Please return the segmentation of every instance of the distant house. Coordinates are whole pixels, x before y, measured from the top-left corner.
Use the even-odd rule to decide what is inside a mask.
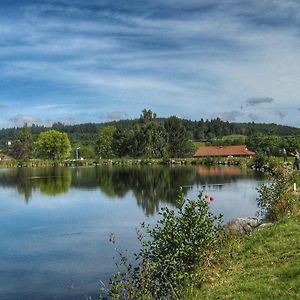
[[[3,160],[7,161],[5,160],[11,160],[12,158],[6,154],[2,152],[0,152],[0,161],[5,161]]]
[[[6,155],[4,153],[0,152],[0,162],[2,159],[3,161]]]
[[[194,157],[208,157],[206,156],[213,157],[231,157],[229,156],[236,157],[251,157],[255,156],[255,152],[248,150],[246,146],[244,145],[236,145],[234,146],[214,146],[200,147],[193,156]]]

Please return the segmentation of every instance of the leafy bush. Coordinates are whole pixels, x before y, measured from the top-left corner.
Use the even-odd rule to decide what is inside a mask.
[[[185,200],[182,194],[180,195],[176,212],[165,207],[160,212],[161,218],[153,229],[147,225],[142,223],[142,227],[147,235],[147,239],[139,232],[138,237],[142,244],[140,251],[135,256],[138,263],[134,266],[120,251],[121,264],[126,271],[116,274],[111,281],[111,288],[109,292],[110,296],[114,299],[179,299],[185,286],[191,285],[195,276],[195,267],[207,260],[211,253],[221,246],[223,242],[223,230],[221,224],[222,216],[213,216],[209,211],[209,205],[202,192],[196,200]]]
[[[261,185],[258,189],[259,194],[258,201],[258,205],[260,209],[259,214],[264,217],[268,220],[272,221],[276,221],[280,219],[284,216],[292,213],[294,208],[295,200],[292,194],[291,194],[293,183],[296,182],[295,173],[291,169],[280,166],[275,168],[273,174],[268,183]]]
[[[261,153],[260,151],[256,153],[256,155],[253,160],[253,165],[256,170],[261,170],[267,166],[269,160],[268,159],[267,155],[265,155],[262,151]]]

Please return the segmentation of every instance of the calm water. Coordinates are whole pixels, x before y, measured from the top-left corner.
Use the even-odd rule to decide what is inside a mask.
[[[110,233],[114,233],[121,249],[131,252],[138,248],[135,229],[143,221],[153,224],[157,218],[157,211],[163,206],[173,206],[176,198],[178,187],[183,186],[187,197],[194,198],[202,188],[215,197],[215,201],[209,205],[214,213],[223,213],[225,222],[239,216],[254,216],[256,212],[256,187],[264,180],[256,174],[233,167],[209,168],[199,167],[172,167],[96,168],[57,168],[0,170],[0,299],[85,299],[85,296],[91,296],[95,299],[101,286],[100,281],[107,282],[110,275],[117,271],[114,262],[115,253],[108,239]]]

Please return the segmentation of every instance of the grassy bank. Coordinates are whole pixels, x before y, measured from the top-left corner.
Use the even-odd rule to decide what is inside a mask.
[[[250,236],[237,238],[229,246],[236,248],[230,250],[225,261],[217,268],[212,270],[210,275],[201,289],[194,289],[187,295],[186,299],[289,299],[300,299],[300,215],[292,217],[286,218],[270,228],[266,228]]]
[[[288,165],[279,164],[271,170],[269,180],[258,188],[258,196],[257,200],[260,213],[265,219],[272,222],[267,228],[260,225],[256,228],[245,223],[239,223],[241,227],[247,226],[252,228],[251,236],[239,236],[235,235],[221,225],[222,216],[213,216],[209,210],[208,200],[213,201],[213,197],[202,192],[197,199],[193,200],[184,199],[183,194],[178,198],[176,210],[165,208],[160,212],[161,218],[154,227],[143,225],[147,232],[138,236],[142,244],[140,252],[133,255],[140,261],[132,263],[121,253],[119,272],[113,276],[108,293],[114,299],[263,299],[296,299],[300,293],[300,225],[299,192],[293,190],[293,183],[299,183],[299,174]]]

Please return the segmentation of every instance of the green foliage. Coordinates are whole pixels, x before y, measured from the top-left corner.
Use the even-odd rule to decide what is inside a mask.
[[[164,122],[159,121],[156,117],[156,114],[149,110],[143,110],[143,111],[139,119],[132,128],[126,130],[122,128],[118,128],[113,137],[113,146],[118,156],[121,157],[128,155],[134,157],[156,158],[183,157],[189,156],[195,151],[189,135],[184,126],[181,120],[175,117],[171,117]]]
[[[289,137],[285,139],[283,145],[289,153],[294,153],[296,149],[300,150],[300,137],[299,135],[297,136]]]
[[[82,157],[87,157],[91,158],[94,155],[100,156],[99,151],[101,150],[96,143],[99,138],[98,132],[106,131],[103,128],[111,126],[118,129],[113,135],[112,148],[104,146],[102,157],[109,158],[113,156],[124,157],[124,156],[153,158],[156,157],[185,157],[191,155],[193,151],[192,145],[188,140],[200,141],[215,145],[227,145],[244,144],[245,140],[245,136],[248,136],[247,143],[248,147],[256,151],[266,152],[266,146],[270,149],[272,155],[281,155],[283,147],[289,152],[293,152],[297,149],[300,149],[300,129],[292,127],[273,124],[235,123],[225,122],[219,119],[193,121],[174,117],[166,118],[157,118],[155,113],[150,110],[145,109],[139,119],[131,120],[123,120],[96,124],[92,123],[69,125],[58,122],[49,127],[40,126],[33,124],[30,128],[34,140],[42,132],[53,130],[67,133],[73,145],[84,146],[89,147],[80,151]],[[7,142],[12,140],[14,148],[11,148],[13,156],[22,159],[32,158],[32,154],[27,155],[28,150],[24,149],[24,145],[19,139],[20,128],[0,129],[0,150],[8,153],[8,147]],[[90,151],[90,146],[99,152]]]
[[[95,158],[96,154],[95,151],[95,147],[94,147],[91,145],[90,144],[86,145],[81,144],[77,144],[76,147],[73,148],[73,154],[75,159],[76,157],[76,149],[78,149],[78,157],[81,158],[87,159],[91,159]]]
[[[31,157],[33,150],[33,137],[31,131],[31,129],[27,127],[26,123],[24,126],[18,134],[17,136],[17,140],[14,141],[9,150],[10,155],[14,158],[20,160],[25,160]]]
[[[221,224],[221,216],[217,217],[212,215],[209,211],[209,206],[202,193],[197,200],[185,200],[181,194],[178,200],[178,206],[177,211],[171,210],[166,207],[161,210],[160,214],[161,218],[153,228],[142,223],[142,228],[146,230],[147,236],[146,241],[140,231],[138,236],[142,243],[141,250],[135,255],[138,265],[132,265],[124,255],[120,253],[121,261],[121,266],[125,267],[125,271],[117,274],[112,278],[110,294],[114,299],[180,299],[184,287],[192,284],[194,279],[196,266],[200,264],[209,257],[211,252],[222,245],[223,241],[223,230]],[[113,237],[111,240],[115,242]]]
[[[183,119],[181,120],[187,132],[191,135],[192,139],[197,141],[202,140],[206,141],[210,138],[218,138],[229,135],[244,135],[249,136],[257,133],[261,133],[266,136],[272,136],[270,135],[285,137],[290,136],[289,140],[285,138],[282,140],[286,140],[288,145],[284,148],[291,152],[296,148],[300,149],[300,129],[298,128],[273,124],[253,123],[233,123],[225,122],[217,118],[218,119],[193,121]],[[122,120],[113,122],[94,124],[95,123],[90,123],[71,125],[60,123],[54,123],[51,127],[39,126],[34,124],[30,127],[34,138],[42,132],[47,131],[52,129],[67,133],[73,144],[76,144],[84,141],[94,146],[97,139],[98,132],[103,128],[111,125],[118,128],[128,131],[132,129],[137,120]],[[1,151],[7,151],[7,141],[15,141],[20,130],[19,128],[8,128],[6,129],[0,129],[0,147]],[[163,124],[166,120],[166,119],[161,118],[157,120]]]
[[[116,131],[116,127],[112,126],[107,126],[102,129],[100,133],[99,138],[97,141],[96,146],[96,151],[97,155],[101,158],[112,158],[115,154],[114,155],[113,142],[113,137]]]
[[[191,300],[240,299],[246,300],[259,299],[279,299],[290,300],[299,299],[300,291],[300,275],[299,271],[300,261],[299,249],[300,233],[300,216],[286,218],[270,228],[262,229],[254,234],[232,240],[229,246],[225,250],[226,256],[223,263],[214,267],[209,278],[202,287],[198,289],[194,289],[189,293],[187,292],[182,299],[187,300]]]
[[[71,145],[69,140],[67,134],[54,130],[43,132],[39,135],[35,145],[36,152],[39,157],[46,159],[57,160],[61,160],[66,158],[70,156],[71,150]]]
[[[182,122],[182,120],[174,116],[173,116],[169,118],[168,118],[164,124],[166,130],[168,135],[168,147],[169,157],[176,158],[190,156],[194,153],[195,149],[190,137],[190,136],[186,130]]]
[[[15,159],[19,160],[23,160],[27,158],[27,152],[25,146],[19,140],[15,140],[11,146],[10,145],[9,151],[9,155],[10,155]]]
[[[257,200],[260,210],[259,214],[271,221],[276,221],[289,214],[293,213],[295,201],[294,197],[291,194],[292,187],[294,182],[296,182],[296,175],[293,171],[288,168],[281,167],[279,166],[274,170],[269,182],[265,184],[263,184],[258,188],[259,196]]]
[[[268,164],[269,160],[267,156],[262,152],[258,151],[260,152],[257,152],[255,157],[253,159],[253,165],[256,170],[261,170],[268,169]]]
[[[246,140],[246,136],[242,135],[227,135],[229,136],[224,136],[221,138],[210,141],[210,144],[214,146],[222,146],[239,145],[244,145]]]
[[[290,153],[295,152],[296,149],[300,149],[300,137],[298,136],[287,137],[283,137],[271,135],[266,135],[259,133],[255,134],[248,137],[247,136],[246,143],[247,147],[252,150],[258,152],[262,152],[266,154],[267,154],[267,149],[269,149],[271,155],[282,155],[282,151],[284,147],[285,148],[289,154]]]
[[[200,141],[196,142],[194,140],[193,145],[194,143],[194,148],[197,149],[201,147],[207,146],[206,145],[206,143],[204,142],[198,142]]]
[[[121,157],[128,156],[126,155],[135,156],[135,154],[133,148],[134,141],[135,137],[133,130],[126,130],[122,128],[118,128],[115,132],[113,136],[113,139],[112,146],[116,155],[116,156]]]
[[[36,180],[34,184],[34,188],[38,188],[41,192],[43,194],[54,196],[59,195],[59,194],[68,192],[69,189],[71,185],[72,177],[71,170],[68,168],[52,168],[54,169],[50,169],[50,175],[46,172],[47,176],[43,176],[37,180]],[[47,169],[46,170],[49,172]]]
[[[254,151],[259,151],[264,153],[267,154],[268,148],[271,155],[278,155],[282,152],[281,151],[284,146],[284,140],[278,136],[270,135],[264,135],[259,133],[254,135],[250,136],[246,139],[246,144],[248,148]]]
[[[137,157],[158,158],[164,157],[164,156],[167,151],[167,134],[165,128],[161,122],[156,121],[156,114],[149,110],[143,110],[142,114],[139,120],[134,129],[134,138],[132,142],[132,154]]]

